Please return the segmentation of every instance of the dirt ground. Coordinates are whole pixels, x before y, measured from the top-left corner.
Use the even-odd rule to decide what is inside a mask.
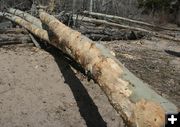
[[[32,47],[27,47],[9,46],[7,47],[0,47],[0,127],[107,127],[124,127],[123,121],[109,103],[106,97],[97,84],[92,81],[88,82],[86,77],[81,73],[77,71],[70,66],[73,62],[70,60],[65,58],[62,54],[50,49],[49,52]],[[105,45],[106,47],[115,52],[117,58],[131,71],[138,77],[148,84],[161,95],[169,99],[173,102],[180,108],[180,61],[180,44],[174,42],[170,42],[154,38],[153,40],[123,41],[99,42]]]
[[[59,53],[56,52],[51,54],[45,51],[34,48],[26,47],[9,47],[5,48],[0,48],[0,127],[107,127],[116,127],[123,126],[122,120],[109,103],[106,97],[97,84],[94,84],[93,81],[88,82],[86,78],[80,73],[74,72],[71,68],[68,61]]]

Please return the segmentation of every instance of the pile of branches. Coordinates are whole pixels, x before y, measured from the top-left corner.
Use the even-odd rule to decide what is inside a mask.
[[[162,27],[147,23],[130,19],[127,18],[104,14],[85,11],[79,14],[66,13],[63,11],[54,17],[58,18],[61,22],[62,22],[67,25],[83,34],[94,41],[102,41],[123,40],[133,40],[145,38],[149,38],[152,36],[154,36],[170,40],[176,41],[180,41],[180,39],[172,32],[179,32],[180,30],[180,29],[176,28],[170,28]],[[6,44],[23,43],[30,42],[31,39],[34,42],[37,47],[40,47],[37,41],[41,42],[42,41],[38,39],[27,32],[28,34],[26,38],[20,36],[23,36],[23,34],[17,36],[19,36],[18,38],[14,37],[12,37],[16,35],[6,34],[8,35],[1,35],[1,45]],[[5,17],[10,19],[14,22],[14,19],[12,20],[13,15],[16,15],[22,18],[27,18],[27,19],[32,21],[32,18],[34,23],[41,28],[42,28],[42,24],[38,19],[31,16],[29,17],[28,13],[26,13],[22,11],[11,8],[7,9],[6,8],[6,12],[2,12],[0,13],[2,17]],[[14,23],[13,24],[8,21],[1,23],[1,27],[6,27],[6,24],[9,24],[11,28],[14,27]],[[166,33],[172,33],[170,34],[163,34],[158,31],[162,31],[160,30],[171,31]],[[31,12],[35,12],[37,14],[38,9],[37,5],[35,10],[31,9]],[[18,33],[15,28],[11,30],[4,30],[7,31],[14,31],[14,33]],[[0,31],[4,31],[1,28],[0,29]],[[43,7],[45,6],[41,6],[41,8]],[[33,14],[35,13],[30,13]]]

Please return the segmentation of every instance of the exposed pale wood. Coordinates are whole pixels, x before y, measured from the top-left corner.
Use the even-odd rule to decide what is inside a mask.
[[[38,9],[44,9],[45,10],[49,7],[47,6],[40,5],[36,6],[37,8]]]
[[[176,28],[171,28],[163,27],[152,24],[145,22],[134,20],[131,19],[118,16],[105,14],[92,12],[88,11],[84,11],[83,13],[91,16],[96,18],[107,19],[115,20],[124,21],[130,23],[139,24],[137,25],[145,26],[153,28],[167,30],[176,31],[180,31],[180,29]]]
[[[11,8],[10,9],[9,7],[8,12],[12,14],[20,17],[35,25],[40,28],[42,28],[42,24],[40,20],[37,18],[31,15],[30,14],[17,9]]]
[[[49,37],[47,31],[38,27],[35,25],[17,16],[13,15],[9,13],[4,13],[0,12],[0,16],[3,16],[8,19],[22,26],[38,37],[41,39],[46,40],[44,41],[49,41]]]
[[[177,112],[177,107],[173,104],[167,100],[163,98],[155,92],[139,79],[130,72],[115,58],[111,54],[105,47],[92,41],[78,32],[66,26],[60,22],[54,17],[42,11],[39,11],[40,18],[45,24],[49,26],[49,29],[53,31],[53,33],[57,36],[59,41],[54,43],[49,42],[69,55],[82,65],[82,66],[86,71],[91,73],[94,79],[105,93],[109,100],[112,105],[116,110],[124,119],[129,126],[146,127],[162,127],[165,122],[165,113]]]
[[[22,44],[16,44],[17,46],[22,47],[33,47],[35,45],[32,43],[24,43]]]

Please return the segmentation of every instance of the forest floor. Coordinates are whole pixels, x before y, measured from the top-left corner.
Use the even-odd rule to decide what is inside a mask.
[[[106,97],[98,85],[92,81],[88,82],[85,76],[71,67],[72,61],[67,59],[59,52],[54,51],[54,49],[49,49],[47,51],[33,47],[20,47],[15,45],[15,46],[0,47],[0,126],[3,127],[87,127],[124,127],[123,121],[109,103]],[[151,86],[156,92],[172,101],[180,108],[180,50],[180,43],[167,41],[160,39],[154,38],[151,40],[121,41],[99,42],[105,45],[106,47],[115,52],[117,58],[132,72],[138,77]]]

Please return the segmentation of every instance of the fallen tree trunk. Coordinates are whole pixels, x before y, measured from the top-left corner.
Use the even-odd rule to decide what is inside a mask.
[[[31,42],[31,38],[27,35],[21,34],[0,34],[0,45],[14,44],[29,43]]]
[[[146,36],[146,34],[145,33],[140,31],[136,31],[124,29],[120,29],[109,26],[102,26],[104,25],[98,26],[95,24],[92,25],[92,23],[84,22],[79,22],[78,27],[75,27],[75,30],[79,31],[81,33],[94,41],[100,41],[98,40],[104,41],[121,40],[133,40],[140,39]]]
[[[156,37],[157,37],[169,40],[176,41],[180,42],[180,39],[175,37],[172,37],[167,35],[161,34],[157,32],[151,31],[144,29],[136,27],[132,27],[127,25],[122,25],[115,23],[109,22],[105,20],[100,20],[92,18],[84,17],[80,17],[79,15],[78,20],[78,21],[82,21],[92,23],[94,23],[98,25],[102,25],[102,24],[104,25],[116,27],[123,29],[127,29],[136,31],[140,31]]]
[[[36,26],[36,25],[29,23],[31,22],[26,21],[23,19],[17,16],[11,15],[13,14],[5,13],[0,12],[0,16],[3,16],[8,19],[22,26],[38,37],[41,39],[42,39],[48,42],[49,41],[49,37],[47,31]]]
[[[13,26],[11,21],[7,21],[5,22],[0,22],[0,29],[9,28],[11,28]]]
[[[96,41],[105,41],[120,40],[134,40],[142,38],[144,36],[139,36],[138,34],[134,34],[136,33],[129,31],[131,32],[122,33],[120,34],[110,35],[102,33],[92,33],[94,32],[90,33],[86,34],[88,33],[81,33],[84,35],[91,39],[91,40]]]
[[[120,29],[108,27],[102,27],[92,26],[88,26],[88,23],[85,24],[87,25],[80,24],[81,26],[75,29],[81,33],[94,41],[98,41],[100,40],[104,41],[119,40],[134,40],[143,38],[146,35],[143,32],[137,31],[128,30],[124,29]]]
[[[35,25],[40,28],[42,28],[42,24],[40,20],[37,18],[31,15],[30,14],[17,9],[11,8],[9,8],[8,11],[10,13],[17,16],[22,18]]]
[[[172,28],[162,27],[155,25],[145,22],[134,20],[131,19],[118,16],[110,15],[99,13],[92,12],[86,11],[84,11],[83,14],[89,15],[95,18],[108,19],[121,21],[125,21],[125,22],[137,24],[141,26],[145,26],[155,29],[169,30],[174,31],[180,31],[180,29]]]
[[[42,11],[39,10],[40,18],[45,24],[49,26],[50,30],[52,30],[54,34],[58,37],[59,41],[55,43],[50,43],[57,47],[69,55],[82,65],[82,66],[86,71],[91,73],[94,79],[105,93],[109,100],[112,105],[116,110],[123,118],[129,126],[146,127],[162,127],[165,123],[165,113],[173,113],[171,112],[177,113],[177,107],[173,104],[167,100],[163,98],[151,89],[144,83],[125,68],[117,59],[112,56],[110,52],[106,49],[102,45],[95,43],[80,33],[71,29],[60,22],[54,17]]]
[[[0,34],[28,34],[27,30],[22,28],[8,28],[4,29],[0,29]]]

